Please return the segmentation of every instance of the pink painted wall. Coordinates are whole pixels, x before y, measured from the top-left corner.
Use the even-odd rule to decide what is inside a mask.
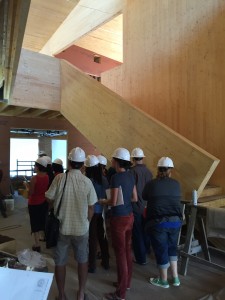
[[[109,70],[122,64],[120,62],[113,60],[101,55],[99,55],[101,58],[101,63],[98,63],[94,62],[94,54],[98,55],[98,54],[80,47],[74,45],[56,55],[57,58],[64,59],[72,64],[84,72],[92,75],[100,77],[101,73],[105,71]]]

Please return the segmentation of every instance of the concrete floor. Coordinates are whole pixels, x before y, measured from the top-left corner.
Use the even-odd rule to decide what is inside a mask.
[[[150,256],[150,263],[145,266],[134,265],[133,278],[131,288],[126,297],[127,300],[168,300],[177,299],[188,300],[201,299],[207,300],[218,299],[225,300],[225,292],[223,289],[225,286],[225,273],[204,266],[196,263],[190,262],[187,276],[180,276],[181,282],[181,287],[175,287],[172,286],[168,289],[164,289],[150,285],[147,278],[157,276],[157,269],[153,256]],[[27,248],[31,248],[33,240],[30,234],[29,218],[27,210],[27,204],[25,198],[19,197],[15,200],[15,210],[9,213],[8,218],[5,219],[0,216],[0,234],[12,237],[16,239],[16,247],[17,251]],[[104,293],[113,291],[112,282],[116,280],[116,270],[115,261],[112,249],[111,250],[110,271],[105,271],[99,266],[95,274],[89,274],[87,285],[87,293],[90,300],[104,299],[103,297]],[[77,277],[77,268],[71,253],[67,269],[66,290],[67,296],[69,300],[76,300],[76,292],[78,284]],[[46,250],[43,242],[42,253],[47,260],[49,272],[53,272],[54,266],[51,250]],[[47,300],[54,300],[57,295],[57,288],[54,280]],[[220,258],[225,263],[225,258]],[[217,297],[211,295],[217,293]]]

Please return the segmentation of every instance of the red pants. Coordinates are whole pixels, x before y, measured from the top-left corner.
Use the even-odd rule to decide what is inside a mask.
[[[112,237],[112,244],[115,252],[117,267],[118,287],[116,292],[119,297],[124,299],[126,294],[126,288],[130,288],[132,273],[132,262],[131,243],[132,231],[134,219],[133,214],[128,215],[130,216],[112,216],[110,220],[111,233]]]

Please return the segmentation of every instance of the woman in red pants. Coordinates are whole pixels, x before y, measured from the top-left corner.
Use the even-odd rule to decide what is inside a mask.
[[[103,200],[101,202],[102,204],[106,204],[111,206],[110,226],[111,230],[112,242],[116,258],[117,270],[117,275],[116,292],[105,295],[106,299],[111,300],[124,300],[126,295],[126,290],[130,288],[132,273],[132,264],[131,241],[133,222],[134,220],[132,206],[132,201],[137,202],[137,193],[134,178],[131,172],[128,171],[131,165],[130,160],[130,154],[128,150],[124,148],[119,148],[114,151],[112,158],[112,167],[116,169],[116,174],[112,176],[110,185],[111,193],[111,199]]]

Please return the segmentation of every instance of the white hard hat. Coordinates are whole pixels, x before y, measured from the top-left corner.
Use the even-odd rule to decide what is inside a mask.
[[[46,168],[47,166],[47,162],[45,158],[46,157],[41,157],[39,158],[35,161],[35,162],[41,165]]]
[[[85,160],[85,154],[84,150],[79,147],[75,147],[77,148],[73,148],[69,154],[68,159],[72,161],[79,162],[84,162]]]
[[[134,148],[131,153],[131,157],[136,158],[141,158],[145,157],[143,150],[140,148]]]
[[[97,157],[99,161],[99,162],[101,165],[105,165],[106,166],[107,165],[107,161],[106,157],[105,157],[102,155],[98,155]]]
[[[44,156],[42,157],[46,160],[47,164],[52,164],[52,161],[50,157],[48,156]]]
[[[174,165],[172,159],[168,157],[161,157],[159,161],[158,162],[157,167],[163,167],[170,168],[174,168]]]
[[[63,165],[63,161],[61,159],[57,158],[53,161],[54,164]]]
[[[112,156],[114,158],[116,158],[127,161],[130,161],[130,154],[128,150],[124,148],[117,148],[114,152]]]
[[[99,164],[99,162],[98,158],[94,155],[88,155],[84,163],[85,166],[87,167],[91,167],[95,166]]]
[[[68,159],[71,160],[71,151],[68,155]]]

